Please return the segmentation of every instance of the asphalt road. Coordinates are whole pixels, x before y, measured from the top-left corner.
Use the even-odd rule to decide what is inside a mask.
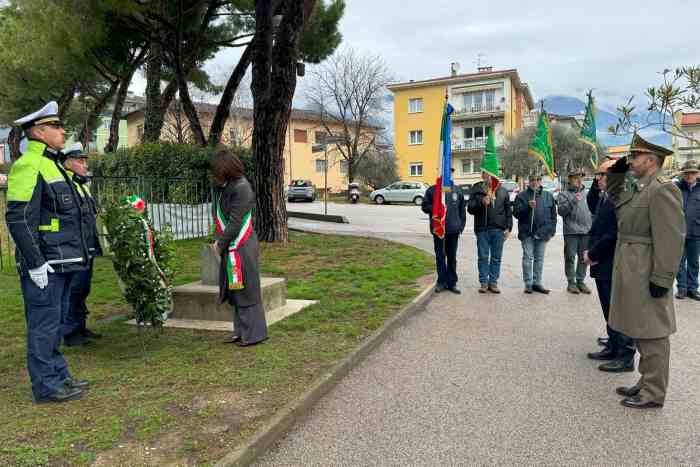
[[[551,296],[523,295],[520,264],[521,251],[518,239],[510,239],[505,246],[500,296],[477,294],[475,237],[466,232],[460,243],[459,261],[461,296],[443,294],[436,296],[423,312],[409,321],[354,370],[257,465],[263,466],[536,465],[700,465],[700,303],[688,301],[677,302],[678,333],[672,337],[671,381],[665,408],[652,411],[636,411],[620,406],[614,387],[637,381],[638,373],[606,374],[596,370],[597,363],[587,359],[585,353],[596,349],[595,338],[603,333],[602,317],[596,297],[567,295],[563,275],[563,237],[552,238],[546,252],[545,285],[553,289]],[[289,225],[318,231],[379,236],[431,250],[431,240],[427,231],[427,218],[414,206],[331,205],[328,211],[350,217],[351,225],[332,225],[292,220]],[[304,209],[324,209],[317,202]]]

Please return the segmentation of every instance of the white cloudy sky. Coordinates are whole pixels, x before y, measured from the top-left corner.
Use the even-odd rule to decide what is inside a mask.
[[[341,26],[345,44],[364,52],[381,55],[400,80],[432,78],[449,74],[450,61],[460,62],[462,72],[475,71],[478,54],[484,54],[483,61],[497,69],[517,68],[523,80],[529,83],[536,100],[551,95],[567,95],[583,97],[586,89],[593,88],[600,107],[612,109],[632,95],[640,96],[647,87],[657,83],[660,77],[656,74],[665,68],[700,63],[697,35],[700,24],[700,0],[668,0],[664,2],[643,0],[595,0],[579,1],[529,0],[472,1],[438,0],[425,1],[407,0],[346,0],[347,6]],[[219,55],[209,66],[220,73],[235,64],[236,52],[228,51]],[[133,87],[140,93],[144,87],[140,79]]]

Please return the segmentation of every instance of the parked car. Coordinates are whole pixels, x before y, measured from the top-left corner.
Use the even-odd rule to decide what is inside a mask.
[[[383,204],[395,202],[414,203],[412,204],[421,205],[425,195],[428,185],[421,182],[405,182],[396,182],[384,188],[373,191],[370,195],[370,200],[378,204]]]
[[[316,190],[312,182],[308,180],[293,180],[290,184],[287,191],[287,199],[289,203],[297,200],[302,200],[312,202],[316,199]]]
[[[542,186],[545,191],[547,191],[551,192],[555,200],[557,199],[560,190],[559,183],[555,181],[547,180],[542,181]]]
[[[506,190],[509,194],[509,200],[513,203],[515,199],[520,190],[517,182],[510,180],[504,180],[500,183]]]

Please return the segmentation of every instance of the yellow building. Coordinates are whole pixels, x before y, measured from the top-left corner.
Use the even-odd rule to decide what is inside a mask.
[[[319,189],[323,189],[325,180],[325,152],[312,153],[312,145],[323,142],[326,132],[321,124],[321,113],[293,108],[287,131],[284,153],[284,168],[285,184],[289,185],[292,180],[309,180]],[[252,137],[253,121],[252,109],[239,108],[233,109],[224,129],[222,140],[224,144],[250,146]],[[347,189],[347,162],[333,144],[328,146],[328,165],[327,182],[331,193]],[[161,140],[173,142],[192,142],[192,136],[184,113],[171,110],[167,112],[161,135]],[[128,147],[140,144],[144,130],[144,109],[138,109],[126,114],[128,133]],[[208,135],[216,109],[216,105],[206,104],[195,104],[205,135]],[[343,134],[341,125],[330,124],[330,129],[333,134]],[[379,130],[381,128],[371,127],[366,129],[365,133]]]
[[[700,160],[700,112],[690,113],[677,112],[674,116],[674,125],[672,139],[672,145],[674,153],[673,158],[673,167],[676,171],[681,168],[686,161],[691,160]]]
[[[494,71],[489,67],[481,67],[477,73],[459,75],[454,72],[451,76],[420,81],[412,81],[395,84],[388,87],[394,95],[394,139],[400,178],[406,180],[416,180],[431,184],[435,181],[439,168],[439,149],[442,112],[446,95],[455,110],[452,117],[452,141],[454,177],[456,184],[474,183],[480,179],[479,167],[485,146],[488,127],[493,127],[497,145],[502,146],[506,139],[523,127],[524,118],[534,107],[533,98],[527,85],[520,80],[517,70]]]

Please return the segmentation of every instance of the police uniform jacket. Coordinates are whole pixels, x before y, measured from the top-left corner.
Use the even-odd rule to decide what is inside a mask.
[[[78,194],[82,216],[82,225],[90,258],[103,255],[99,240],[97,225],[98,205],[89,188],[86,178],[73,173],[67,169],[67,173],[71,179]]]
[[[662,176],[642,177],[629,189],[625,191],[625,174],[608,173],[607,192],[615,204],[618,223],[618,237],[614,261],[611,306],[609,325],[614,329],[634,338],[645,339],[665,338],[676,331],[676,324],[672,288],[683,251],[686,228],[680,191],[674,183]],[[649,292],[649,282],[670,290],[662,298],[653,298]]]
[[[83,229],[79,197],[69,177],[58,161],[58,153],[51,150],[42,142],[30,140],[26,151],[13,165],[8,178],[7,206],[6,219],[9,231],[16,245],[16,254],[17,266],[20,271],[38,268],[48,262],[57,273],[65,273],[87,269],[88,249]]]

